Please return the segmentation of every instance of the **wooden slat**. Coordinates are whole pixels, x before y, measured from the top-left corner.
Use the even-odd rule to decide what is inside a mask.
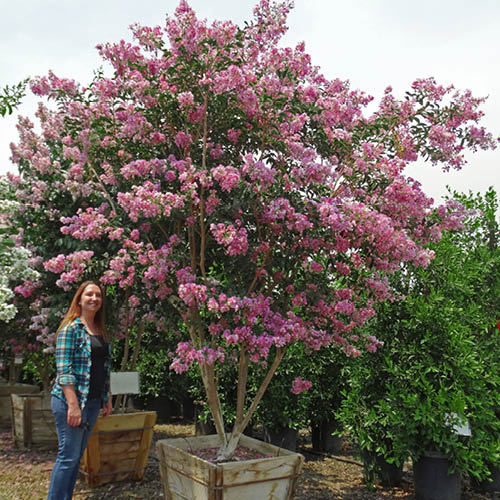
[[[117,441],[128,442],[133,442],[140,441],[142,437],[143,430],[128,431],[123,429],[118,431],[107,434],[108,433],[102,433],[100,428],[99,430],[100,438],[101,445],[112,444],[116,443]]]
[[[11,394],[12,418],[12,427],[15,444],[22,447],[53,447],[57,446],[57,435],[54,418],[50,406],[50,396],[39,394]]]
[[[118,441],[114,443],[103,443],[100,439],[100,452],[102,458],[109,457],[121,457],[127,455],[131,455],[136,456],[141,449],[140,444],[141,444],[139,439],[131,442],[129,441],[124,442]]]
[[[125,471],[130,471],[134,469],[136,456],[128,456],[126,457],[120,457],[119,461],[115,458],[109,457],[105,460],[101,456],[101,465],[99,473],[101,474],[105,473]]]
[[[144,428],[145,414],[141,413],[132,413],[134,414],[113,415],[109,417],[99,417],[96,425],[95,430],[101,432],[114,431]]]
[[[169,491],[168,485],[169,483],[169,478],[166,458],[165,455],[165,447],[161,445],[157,441],[156,447],[156,451],[159,461],[160,479],[161,479],[163,494],[165,500],[172,500],[172,497]]]
[[[142,479],[144,471],[137,471],[137,455],[146,456],[142,468],[146,464],[152,437],[153,426],[156,421],[156,412],[141,412],[129,414],[113,415],[109,417],[99,417],[92,433],[82,461],[81,471],[84,480],[92,487],[106,483],[128,479]],[[144,437],[145,432],[150,435],[149,444]],[[144,449],[146,442],[148,447]],[[130,431],[126,429],[134,429]]]
[[[149,452],[153,436],[153,428],[156,422],[157,417],[156,413],[146,415],[145,421],[145,429],[142,435],[140,442],[140,450],[137,455],[136,459],[135,468],[138,471],[134,473],[134,480],[141,480],[144,475],[144,471],[148,460]]]
[[[215,468],[213,464],[194,456],[190,453],[184,450],[176,448],[174,446],[167,444],[168,440],[158,440],[159,445],[164,446],[164,454],[167,460],[168,467],[170,467],[189,477],[196,476],[200,481],[209,484],[210,469]]]
[[[273,456],[292,455],[296,456],[296,453],[286,449],[255,439],[245,435],[242,435],[239,442],[240,445],[262,453],[265,455],[269,454]]]
[[[33,402],[31,398],[23,398],[24,402],[23,415],[23,426],[24,442],[24,446],[31,447],[33,443],[32,424],[32,404]]]
[[[187,499],[206,500],[258,500],[262,499],[291,500],[297,477],[301,470],[304,458],[300,454],[280,449],[279,447],[250,438],[244,437],[240,440],[241,445],[268,455],[274,455],[270,458],[213,464],[189,454],[190,449],[213,447],[218,445],[218,436],[199,436],[195,438],[161,440],[157,442],[157,448],[164,491],[164,495],[167,500],[183,500]]]
[[[19,394],[38,393],[40,389],[36,386],[27,384],[0,384],[0,425],[12,425],[12,413],[11,394]]]
[[[92,433],[89,438],[86,449],[84,453],[84,467],[87,472],[92,475],[99,473],[101,467],[100,458],[101,457],[100,450],[100,443],[98,434]]]

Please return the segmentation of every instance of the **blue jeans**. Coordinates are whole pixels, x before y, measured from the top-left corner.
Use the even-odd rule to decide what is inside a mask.
[[[74,488],[78,475],[81,458],[85,450],[87,443],[100,411],[101,405],[101,399],[93,399],[88,401],[82,412],[82,425],[77,427],[71,426],[67,424],[67,416],[68,408],[66,402],[52,395],[51,403],[51,407],[54,414],[58,438],[58,452],[55,464],[52,471],[48,496],[47,500],[71,500]]]

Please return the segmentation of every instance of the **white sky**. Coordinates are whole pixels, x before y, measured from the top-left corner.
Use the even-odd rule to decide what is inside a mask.
[[[295,0],[296,5],[289,17],[289,30],[284,40],[288,46],[303,40],[314,64],[320,66],[326,77],[350,80],[353,88],[358,88],[378,98],[386,86],[391,85],[398,96],[402,96],[416,78],[433,76],[442,85],[452,84],[461,89],[470,88],[475,96],[490,96],[483,108],[486,114],[483,122],[497,138],[500,134],[500,1],[496,0],[381,0]],[[163,25],[166,13],[173,14],[178,0],[16,0],[0,0],[0,87],[17,82],[28,76],[45,75],[50,68],[60,77],[72,78],[84,84],[88,83],[101,61],[95,48],[97,43],[131,39],[129,25],[136,22],[149,26]],[[480,152],[470,157],[469,164],[461,172],[441,173],[438,168],[420,164],[413,166],[409,173],[422,182],[425,191],[439,202],[447,184],[459,191],[483,192],[492,184],[500,193],[500,148],[494,151]],[[239,24],[251,19],[256,0],[190,0],[190,5],[202,19],[230,19]],[[9,143],[17,140],[16,115],[0,120],[0,173],[16,170],[9,160]],[[36,100],[30,96],[19,110],[22,115],[33,116]]]

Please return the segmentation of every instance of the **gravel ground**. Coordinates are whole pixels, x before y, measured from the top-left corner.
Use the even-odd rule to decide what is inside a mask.
[[[335,458],[311,453],[303,438],[300,450],[307,458],[298,485],[294,500],[339,500],[414,499],[411,468],[405,471],[402,487],[389,489],[377,486],[370,492],[362,482],[362,469],[355,458],[347,450]],[[45,500],[50,474],[55,455],[55,450],[21,450],[13,447],[9,430],[0,431],[0,500]],[[97,488],[89,488],[82,481],[78,481],[74,497],[77,500],[128,500],[139,499],[150,500],[163,498],[159,474],[158,463],[153,444],[143,481],[137,482],[124,482],[107,484]],[[186,424],[155,425],[154,440],[174,437],[194,435],[194,426]],[[484,500],[494,498],[500,499],[500,496],[481,495],[472,491],[465,487],[462,496],[462,500]]]

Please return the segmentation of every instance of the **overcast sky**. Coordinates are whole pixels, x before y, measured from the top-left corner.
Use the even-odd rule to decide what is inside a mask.
[[[490,96],[484,107],[485,115],[484,123],[497,138],[500,133],[500,0],[419,0],[295,0],[295,6],[289,17],[289,29],[284,43],[291,46],[303,40],[314,64],[320,66],[326,77],[350,80],[352,86],[379,98],[386,86],[391,85],[398,96],[402,96],[416,78],[433,76],[440,83],[462,89],[470,88],[475,96]],[[50,68],[56,75],[88,83],[101,61],[95,48],[97,43],[131,40],[129,25],[136,22],[149,26],[163,25],[166,13],[173,14],[178,0],[16,0],[0,0],[0,87],[17,82],[28,76],[45,75]],[[437,168],[422,164],[412,167],[409,173],[422,182],[425,191],[439,202],[447,184],[460,191],[484,192],[491,184],[500,193],[500,148],[494,151],[482,152],[469,156],[469,164],[460,172],[444,174]],[[199,17],[212,19],[230,19],[241,25],[252,18],[253,0],[190,0],[190,4]],[[17,141],[16,116],[0,120],[0,173],[16,170],[9,160],[9,142]],[[37,101],[29,96],[19,111],[22,115],[33,116]]]

